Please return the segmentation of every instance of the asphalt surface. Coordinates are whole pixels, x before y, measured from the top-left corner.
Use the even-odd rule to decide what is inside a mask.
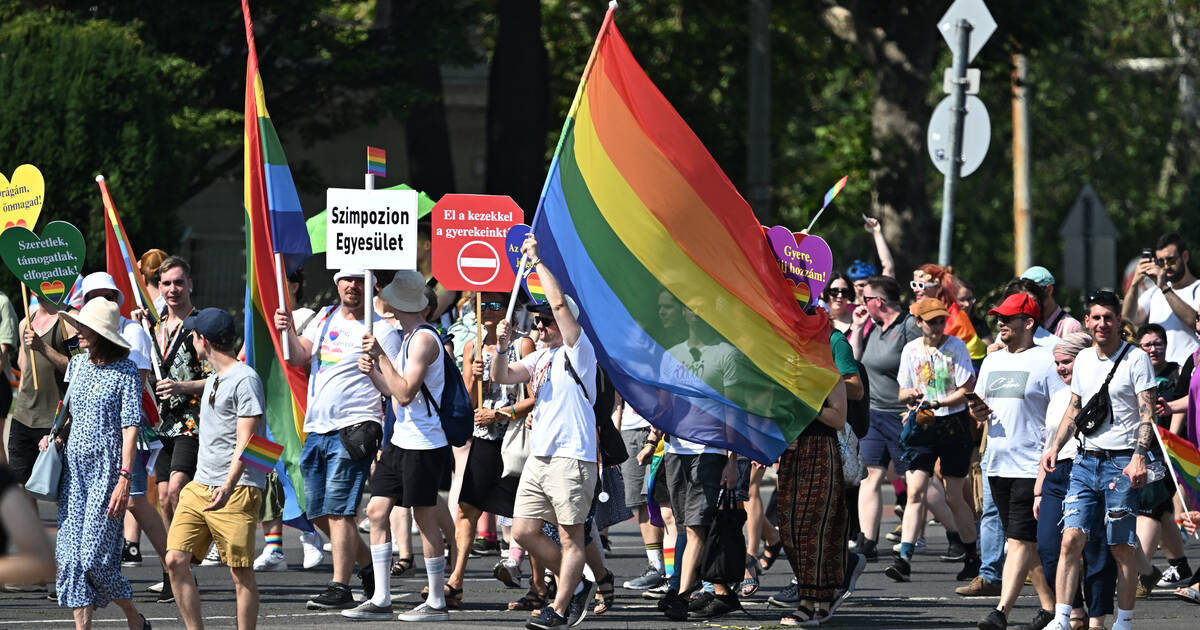
[[[926,534],[932,542],[929,553],[915,556],[912,583],[896,584],[881,573],[891,559],[869,563],[854,595],[839,612],[824,625],[835,628],[908,629],[971,628],[996,602],[991,598],[968,599],[957,596],[952,589],[963,584],[954,579],[960,565],[940,562],[936,554],[945,548],[942,528],[930,525]],[[321,591],[332,575],[327,554],[326,562],[314,569],[257,574],[261,601],[259,627],[294,630],[349,626],[376,627],[412,626],[521,628],[528,619],[526,612],[507,612],[505,604],[520,597],[524,591],[505,587],[490,576],[496,557],[473,558],[468,568],[463,610],[452,611],[449,624],[402,624],[398,622],[353,622],[335,613],[307,611],[304,602]],[[638,629],[717,627],[728,628],[777,628],[784,609],[769,607],[766,599],[788,583],[789,569],[784,559],[761,577],[762,587],[757,594],[744,600],[747,613],[736,613],[718,620],[677,623],[666,620],[649,601],[619,585],[642,572],[647,564],[636,526],[632,521],[613,527],[610,533],[613,549],[608,564],[618,578],[615,609],[599,616],[589,614],[580,627]],[[0,630],[9,629],[73,628],[71,611],[47,600],[43,592],[0,593]],[[1163,630],[1200,629],[1200,606],[1177,599],[1165,589],[1136,604],[1135,627]],[[223,567],[195,567],[207,628],[235,628],[235,595],[227,568]],[[136,606],[158,628],[183,628],[175,605],[154,603],[155,595],[144,590],[161,576],[152,547],[143,540],[144,566],[124,569],[134,588]],[[426,585],[422,562],[418,556],[415,571],[391,584],[396,611],[400,612],[419,604],[419,590]],[[1031,620],[1039,605],[1031,587],[1026,587],[1011,617],[1013,629]],[[121,629],[127,627],[119,609],[110,606],[97,612],[94,628]],[[292,567],[300,567],[301,554],[295,530],[285,529],[284,547]],[[1191,539],[1187,550],[1193,566],[1200,566],[1200,542]],[[41,514],[48,527],[53,527],[53,512],[50,504],[41,504]],[[898,521],[889,516],[882,531],[889,531]],[[414,536],[414,549],[420,551],[420,543]],[[361,596],[355,579],[355,597]],[[1159,556],[1160,569],[1166,564]]]

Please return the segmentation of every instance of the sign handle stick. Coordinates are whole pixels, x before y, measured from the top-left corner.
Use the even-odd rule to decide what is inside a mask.
[[[138,289],[139,285],[132,270],[128,270],[127,273],[135,302],[139,310],[148,310],[147,306],[143,301],[141,293]],[[160,364],[160,358],[156,352],[151,352],[152,356],[148,357],[150,361],[157,381],[163,380]],[[154,339],[146,317],[139,318],[142,329],[150,339]]]
[[[32,330],[32,322],[29,310],[29,301],[26,284],[21,283],[22,297],[22,302],[24,307],[27,330]],[[38,391],[39,387],[36,366],[34,362],[34,352],[31,346],[28,350],[29,356],[29,366],[27,371],[32,372],[32,375],[35,391]],[[22,380],[24,377],[24,372],[22,372]]]
[[[370,334],[374,334],[375,308],[374,310],[375,279],[372,270],[366,268],[364,278],[364,321]],[[368,173],[365,175],[364,190],[375,190],[375,175]]]
[[[283,261],[281,253],[276,252],[274,255],[275,261],[275,268],[277,295],[280,308],[285,308],[288,304],[286,297]],[[284,362],[290,361],[291,356],[290,349],[290,330],[280,331],[280,338],[283,354]]]
[[[474,345],[474,361],[478,363],[481,359],[482,347],[484,340],[482,318],[482,291],[475,291],[476,338],[476,342]],[[483,385],[483,379],[476,380],[477,394],[477,400],[482,407]]]
[[[523,253],[516,270],[515,278],[505,318],[505,321],[511,321],[515,306],[515,302],[518,290],[525,274],[525,265],[527,261],[527,255]]]

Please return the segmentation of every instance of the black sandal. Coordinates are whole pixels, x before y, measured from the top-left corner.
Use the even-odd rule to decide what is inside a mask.
[[[413,556],[406,557],[397,559],[392,566],[390,572],[392,577],[402,577],[408,572],[413,569]]]
[[[444,584],[444,596],[447,608],[459,609],[462,605],[463,589],[454,587],[448,584]],[[429,593],[429,587],[425,586],[420,593],[421,598],[427,598]]]
[[[799,604],[793,613],[780,619],[780,625],[785,626],[799,626],[810,621],[815,618],[815,614],[812,609]]]
[[[760,586],[759,576],[761,571],[754,557],[747,553],[745,569],[747,573],[750,573],[750,577],[744,578],[740,585],[740,592],[742,597],[749,597],[755,594],[759,590]]]
[[[526,594],[516,601],[508,603],[508,610],[513,611],[539,611],[550,604],[547,599],[531,588]]]
[[[765,545],[763,552],[758,558],[760,570],[763,572],[769,571],[775,562],[779,559],[783,545],[782,540],[772,545]]]
[[[597,581],[597,588],[595,596],[596,603],[594,604],[593,614],[600,615],[612,609],[615,599],[614,574],[609,570],[606,577]]]

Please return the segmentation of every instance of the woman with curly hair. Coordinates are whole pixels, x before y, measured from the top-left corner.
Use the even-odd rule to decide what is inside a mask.
[[[944,304],[949,315],[945,327],[945,333],[962,339],[966,344],[973,362],[981,361],[987,354],[987,346],[977,334],[968,314],[961,309],[956,300],[960,284],[953,273],[953,267],[944,267],[931,263],[926,263],[914,270],[910,287],[914,294],[914,303],[925,297],[933,297],[939,299]]]

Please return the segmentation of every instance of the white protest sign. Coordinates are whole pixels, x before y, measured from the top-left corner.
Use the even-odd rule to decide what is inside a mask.
[[[374,190],[329,188],[327,192],[326,262],[329,269],[354,268],[400,270],[417,268],[417,192],[413,190]]]

